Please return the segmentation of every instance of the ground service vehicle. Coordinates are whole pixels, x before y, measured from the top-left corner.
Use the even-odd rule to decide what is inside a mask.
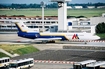
[[[0,58],[0,68],[3,67],[8,67],[9,65],[10,58],[8,57],[2,57],[4,58]]]
[[[34,64],[34,59],[33,58],[29,58],[27,59],[15,60],[11,61],[10,64],[10,69],[22,69],[26,68],[30,69]]]
[[[86,65],[86,68],[84,69],[105,69],[104,64],[105,66],[105,61],[100,61]]]
[[[97,61],[95,60],[84,60],[86,61],[77,62],[73,64],[73,69],[86,69],[86,65]]]

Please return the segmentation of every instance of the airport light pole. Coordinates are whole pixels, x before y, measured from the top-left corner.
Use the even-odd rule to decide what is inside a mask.
[[[41,4],[42,10],[42,27],[44,33],[44,10],[45,4],[42,0]]]
[[[0,30],[2,26],[0,22]]]

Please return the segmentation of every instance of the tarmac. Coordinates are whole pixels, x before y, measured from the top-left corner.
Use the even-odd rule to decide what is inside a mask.
[[[83,42],[74,42],[70,41],[72,42],[55,43],[41,44],[36,42],[36,41],[24,38],[18,37],[16,33],[12,34],[14,33],[10,34],[0,34],[0,44],[32,44],[32,45],[42,51],[39,51],[41,52],[24,55],[22,56],[19,57],[21,60],[21,57],[24,58],[26,58],[27,55],[28,55],[29,56],[27,57],[32,57],[33,54],[35,60],[35,64],[34,67],[30,68],[33,69],[72,69],[72,64],[71,62],[67,62],[69,61],[80,61],[89,59],[93,59],[91,58],[98,60],[104,60],[105,52],[105,50],[101,50],[105,47],[105,42],[103,41],[94,41],[90,42],[90,41],[86,44]],[[102,47],[97,49],[100,49],[98,50],[94,50],[95,46],[96,48],[98,47]],[[89,46],[89,50],[85,50],[87,49],[84,50],[84,47],[86,47],[88,49]],[[49,62],[48,64],[48,60],[50,60]],[[15,58],[16,60],[18,57]],[[79,47],[78,49],[76,48]],[[92,45],[92,49],[91,47]],[[63,60],[64,62],[62,62]],[[68,61],[66,62],[64,61]],[[79,60],[76,60],[77,59]],[[66,63],[68,64],[65,64]]]

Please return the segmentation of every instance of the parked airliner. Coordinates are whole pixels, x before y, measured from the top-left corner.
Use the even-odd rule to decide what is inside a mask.
[[[27,27],[24,23],[20,21],[21,22],[17,22],[15,23],[17,28],[18,28],[18,34],[17,32],[18,36],[26,38],[33,39],[39,41],[45,42],[59,40],[63,40],[61,41],[66,40],[86,40],[84,41],[89,40],[95,40],[100,39],[100,37],[96,35],[90,34],[92,33],[81,32],[75,33],[77,32],[73,33],[69,33],[65,32],[67,33],[61,32],[39,32],[39,30],[37,29],[32,29]]]

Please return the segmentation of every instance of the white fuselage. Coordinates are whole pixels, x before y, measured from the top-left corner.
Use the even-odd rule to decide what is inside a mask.
[[[65,32],[67,33],[61,32],[47,32],[43,33],[40,33],[41,36],[64,36],[66,39],[71,40],[96,40],[101,38],[96,35],[90,34],[92,33],[88,33],[82,32],[78,33],[74,32],[76,33],[69,33]]]

